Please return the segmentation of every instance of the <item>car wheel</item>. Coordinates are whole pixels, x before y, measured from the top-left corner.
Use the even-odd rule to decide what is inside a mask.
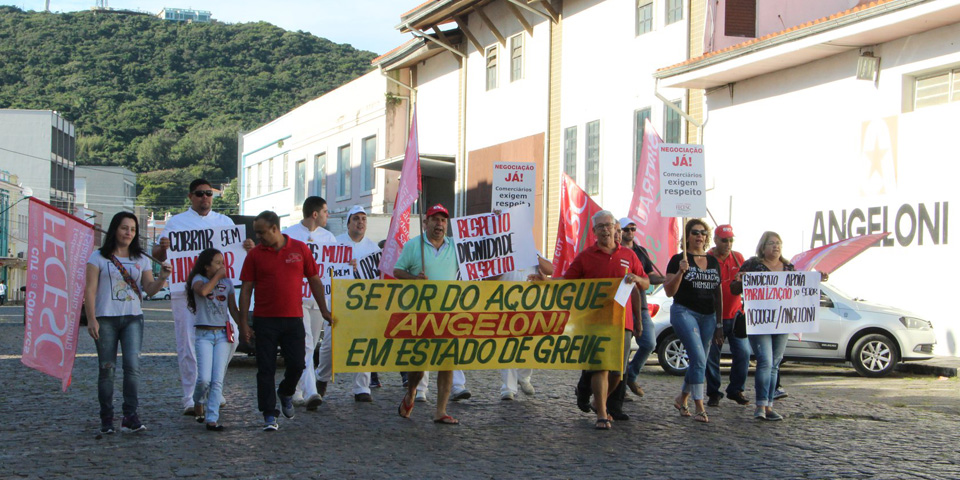
[[[657,348],[658,361],[661,367],[668,373],[672,375],[679,376],[684,375],[689,365],[689,360],[683,345],[675,333],[670,333],[661,341]]]
[[[171,299],[171,295],[169,294],[167,294],[163,296],[164,300],[169,300]]]
[[[858,373],[864,376],[873,378],[886,376],[893,371],[899,361],[899,354],[895,342],[885,335],[879,334],[871,334],[858,339],[851,353],[851,361]]]

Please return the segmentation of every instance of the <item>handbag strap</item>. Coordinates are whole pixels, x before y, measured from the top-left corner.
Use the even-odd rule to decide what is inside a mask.
[[[134,290],[137,295],[138,299],[142,302],[142,294],[139,288],[136,283],[127,271],[122,265],[115,255],[111,255],[111,260],[114,266],[118,269],[122,276],[125,282]]]

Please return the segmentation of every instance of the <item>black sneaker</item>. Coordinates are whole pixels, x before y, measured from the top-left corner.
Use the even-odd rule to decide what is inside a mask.
[[[583,412],[588,413],[591,411],[591,396],[589,392],[582,391],[579,387],[575,387],[576,400],[578,408]]]
[[[111,434],[115,433],[113,425],[113,418],[101,418],[101,426],[99,432],[101,434]]]
[[[609,415],[616,421],[627,421],[631,418],[626,414],[621,411],[608,411]]]
[[[376,372],[372,372],[374,373],[371,373],[370,388],[381,388],[382,386],[381,382],[379,380],[378,375]]]
[[[714,407],[719,406],[720,400],[723,396],[719,394],[710,394],[712,395],[708,395],[707,407],[708,406]]]
[[[285,418],[290,419],[294,418],[295,414],[294,405],[293,406],[292,396],[283,396],[278,394],[281,408],[281,412]]]
[[[749,405],[750,403],[749,398],[748,400],[742,392],[738,392],[734,394],[727,393],[727,398],[735,401],[740,405]]]
[[[124,416],[121,423],[121,433],[133,433],[147,430],[146,428],[141,422],[137,414],[133,414],[128,416]]]
[[[368,403],[373,401],[371,394],[367,393],[363,393],[359,394],[355,394],[355,401],[358,402]]]

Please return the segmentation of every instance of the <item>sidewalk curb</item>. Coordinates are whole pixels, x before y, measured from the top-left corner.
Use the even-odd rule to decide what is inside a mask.
[[[900,372],[925,375],[951,377],[958,377],[958,367],[960,367],[960,358],[956,357],[939,357],[928,360],[916,362],[904,362],[897,365],[896,371]]]

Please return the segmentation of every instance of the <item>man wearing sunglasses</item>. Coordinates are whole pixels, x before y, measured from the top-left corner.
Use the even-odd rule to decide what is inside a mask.
[[[152,249],[153,257],[165,262],[170,244],[169,235],[172,232],[234,226],[234,222],[225,215],[212,211],[213,191],[209,181],[201,178],[190,182],[188,196],[191,203],[191,208],[168,219],[156,245]],[[172,292],[171,305],[174,319],[181,384],[183,389],[182,404],[182,414],[187,415],[194,415],[193,393],[197,377],[197,363],[194,342],[194,315],[187,307],[186,292]],[[250,238],[242,244],[248,252],[255,244]],[[231,358],[239,342],[232,343]],[[233,324],[234,332],[239,326]]]
[[[740,253],[732,250],[734,239],[734,234],[731,225],[719,225],[715,230],[714,238],[715,246],[706,253],[716,258],[720,264],[722,300],[723,337],[729,342],[733,360],[730,372],[730,381],[726,389],[726,397],[742,405],[748,405],[749,401],[743,393],[749,366],[750,348],[747,338],[737,338],[733,333],[734,319],[742,308],[742,300],[740,295],[731,293],[730,285],[745,260]],[[719,362],[722,345],[712,341],[707,359],[706,376],[708,406],[718,406],[720,400],[724,395],[720,392],[721,378]]]

